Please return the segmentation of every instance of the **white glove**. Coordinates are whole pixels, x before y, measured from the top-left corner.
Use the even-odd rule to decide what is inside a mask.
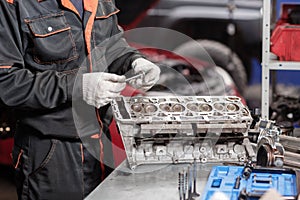
[[[145,75],[139,78],[129,81],[129,84],[138,89],[145,91],[149,90],[159,79],[160,72],[160,68],[158,66],[151,62],[143,58],[138,58],[133,61],[132,65],[133,71],[134,69],[134,74],[139,74],[141,73]]]
[[[96,107],[99,108],[109,103],[113,97],[114,98],[120,96],[120,92],[124,89],[126,85],[125,80],[126,76],[121,76],[114,74],[101,72],[98,72],[94,73],[89,73],[83,74],[83,97],[84,101],[88,104]]]

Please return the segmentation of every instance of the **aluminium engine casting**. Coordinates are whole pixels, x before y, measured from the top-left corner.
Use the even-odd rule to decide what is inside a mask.
[[[240,97],[230,96],[160,96],[156,97],[121,97],[115,98],[112,102],[112,109],[121,134],[128,160],[129,165],[133,170],[137,165],[146,164],[169,163],[191,163],[195,160],[202,163],[209,162],[244,162],[255,157],[255,153],[250,144],[248,136],[248,131],[252,122],[252,118],[248,109],[241,101]]]
[[[276,121],[276,125],[279,126],[282,131],[282,134],[287,135],[293,136],[294,134],[294,124],[299,124],[300,120],[300,98],[291,96],[276,95],[275,99],[274,100],[270,106],[270,112],[271,114],[270,119]],[[295,94],[299,93],[295,90]]]
[[[275,125],[275,121],[261,119],[258,124],[260,132],[258,139],[257,146],[257,165],[264,166],[264,167],[271,166],[282,167],[284,163],[284,153],[285,151],[283,146],[279,142],[279,134],[280,136],[282,132],[279,127]]]

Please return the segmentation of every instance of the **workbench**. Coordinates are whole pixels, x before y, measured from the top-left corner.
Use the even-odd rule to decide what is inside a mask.
[[[153,165],[143,165],[139,166],[134,170],[130,170],[125,160],[85,199],[88,200],[97,200],[101,199],[112,200],[142,200],[140,199],[147,200],[159,199],[168,200],[174,200],[179,199],[178,180],[179,172],[186,171],[191,164],[185,164]],[[197,171],[197,193],[202,193],[205,187],[206,182],[213,165],[219,165],[217,164],[204,164],[196,163]],[[201,196],[193,199],[197,200],[201,198]]]

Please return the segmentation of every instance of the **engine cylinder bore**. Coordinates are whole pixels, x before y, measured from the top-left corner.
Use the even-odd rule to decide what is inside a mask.
[[[227,111],[231,112],[235,112],[239,110],[239,106],[233,103],[230,103],[226,105],[226,107]]]
[[[216,103],[213,105],[216,110],[221,111],[224,109],[224,105],[221,103]]]
[[[199,107],[199,111],[202,112],[208,112],[212,111],[212,107],[208,104],[200,104]]]
[[[168,103],[164,104],[160,104],[159,108],[164,111],[167,112],[182,112],[186,109],[185,108],[183,105],[176,103],[175,104],[171,103]]]
[[[160,109],[166,112],[170,112],[171,110],[171,106],[167,104],[162,104],[158,107],[160,107]]]
[[[152,113],[157,111],[157,107],[153,104],[148,104],[144,105],[144,112],[147,113]]]
[[[187,108],[192,111],[197,112],[198,112],[198,104],[196,103],[189,103],[188,105],[187,103]]]
[[[154,104],[150,103],[146,104],[138,103],[133,103],[135,104],[131,105],[131,108],[134,112],[139,113],[152,113],[157,111],[157,107]]]
[[[213,108],[212,107],[212,106],[207,103],[200,103],[202,104],[194,103],[189,103],[188,105],[187,103],[187,108],[192,111],[195,112],[211,112]]]
[[[141,103],[136,103],[132,105],[131,108],[134,112],[142,112],[143,108]]]
[[[175,112],[183,112],[185,109],[183,105],[179,104],[174,104],[171,108],[172,111]]]

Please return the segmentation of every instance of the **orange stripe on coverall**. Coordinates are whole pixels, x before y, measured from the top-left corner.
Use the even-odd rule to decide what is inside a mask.
[[[97,9],[98,5],[98,0],[84,0],[84,10],[85,10],[92,13],[88,20],[85,30],[85,39],[88,55],[88,56],[90,63],[90,72],[92,72],[92,67],[91,50],[91,39],[92,31],[96,14]]]
[[[95,18],[98,5],[98,0],[84,0],[84,10],[91,12],[91,15],[88,20],[85,30],[85,40],[87,48],[88,56],[90,64],[90,68],[89,71],[91,72],[93,71],[92,68],[91,41],[92,30],[94,23]],[[101,178],[103,180],[105,176],[104,156],[104,152],[102,140],[101,138],[103,129],[103,124],[100,118],[99,111],[96,109],[95,109],[97,117],[98,122],[100,126],[99,140],[100,150],[100,165],[102,173]]]
[[[70,0],[61,0],[62,5],[67,8],[74,12],[79,16],[80,16],[79,12],[77,10]]]
[[[0,66],[0,69],[8,69],[12,68],[12,66]]]

